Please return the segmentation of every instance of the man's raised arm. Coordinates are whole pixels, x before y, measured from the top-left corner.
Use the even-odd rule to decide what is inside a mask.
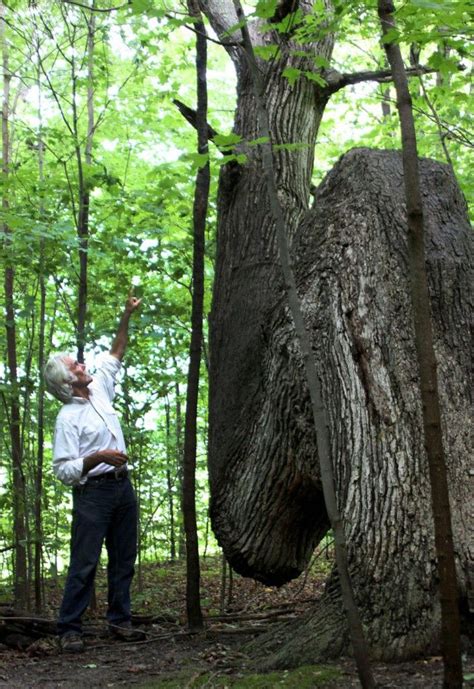
[[[125,308],[121,318],[116,336],[111,347],[110,354],[121,361],[126,349],[128,338],[128,327],[131,314],[140,306],[141,300],[135,297],[130,293],[125,305]]]

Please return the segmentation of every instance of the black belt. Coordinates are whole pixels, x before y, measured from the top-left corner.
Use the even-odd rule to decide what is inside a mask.
[[[93,481],[112,480],[121,480],[126,479],[129,473],[128,470],[122,470],[117,472],[115,471],[111,471],[103,473],[96,475],[88,476],[87,482]]]

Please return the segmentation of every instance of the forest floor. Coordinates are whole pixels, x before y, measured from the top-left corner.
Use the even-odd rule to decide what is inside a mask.
[[[82,655],[61,654],[54,637],[40,638],[23,651],[0,645],[0,689],[203,689],[354,689],[360,686],[353,660],[348,659],[268,674],[258,673],[254,663],[245,652],[245,643],[280,622],[301,615],[321,593],[331,562],[324,557],[316,560],[307,575],[277,590],[234,575],[230,587],[227,579],[223,602],[221,568],[218,559],[206,558],[202,566],[202,606],[206,621],[206,632],[193,635],[186,632],[184,613],[185,572],[182,564],[152,565],[145,567],[140,590],[135,592],[134,603],[140,614],[133,618],[148,633],[145,641],[126,643],[109,639],[103,615],[106,590],[103,571],[97,581],[97,609],[85,619],[86,650]],[[436,689],[442,687],[442,660],[438,657],[428,657],[401,664],[374,664],[374,671],[379,689]],[[61,585],[50,583],[48,608],[42,616],[54,619],[61,596]],[[464,658],[465,687],[474,686],[474,656]]]

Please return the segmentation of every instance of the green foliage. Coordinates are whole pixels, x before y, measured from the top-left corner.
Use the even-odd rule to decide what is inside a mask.
[[[282,73],[282,76],[287,79],[290,85],[294,85],[298,78],[300,77],[301,71],[300,69],[293,67],[286,67]]]
[[[256,55],[262,59],[267,61],[277,59],[280,55],[280,51],[278,45],[272,44],[274,45],[269,45],[255,46],[254,51]]]
[[[457,178],[469,202],[472,200],[473,188],[472,166],[470,162],[472,119],[469,104],[471,97],[468,75],[470,64],[466,59],[468,52],[469,3],[433,2],[431,7],[422,7],[414,2],[397,3],[397,39],[401,42],[406,65],[410,66],[410,48],[413,44],[419,52],[419,63],[438,72],[409,79],[418,133],[419,154],[446,162],[452,161]],[[343,89],[331,98],[325,112],[317,143],[314,182],[318,183],[343,152],[355,146],[364,146],[384,148],[400,148],[399,128],[394,89],[391,85],[366,82]],[[339,23],[339,39],[336,43],[332,66],[340,72],[352,72],[387,69],[384,53],[379,43],[380,29],[375,2],[337,3],[336,12]]]
[[[255,10],[256,15],[261,18],[268,19],[274,16],[277,5],[277,0],[258,0]]]
[[[45,447],[43,489],[43,542],[45,571],[62,569],[69,539],[70,490],[58,484],[51,471],[52,432],[58,407],[39,387],[38,336],[40,317],[40,278],[46,285],[46,357],[50,351],[74,351],[78,279],[78,238],[76,230],[80,178],[90,196],[88,256],[89,280],[87,331],[87,361],[92,366],[95,356],[109,348],[129,286],[138,284],[145,298],[140,318],[132,325],[125,375],[116,400],[122,419],[141,508],[141,559],[169,558],[173,540],[176,557],[182,532],[180,512],[180,465],[182,449],[191,292],[193,170],[208,159],[197,154],[194,132],[172,104],[173,96],[192,102],[195,97],[195,72],[192,46],[180,28],[182,22],[160,22],[166,10],[156,3],[134,1],[130,10],[110,15],[97,15],[94,58],[94,132],[91,164],[85,162],[85,144],[87,131],[86,16],[79,8],[42,5],[41,19],[26,5],[14,21],[23,31],[9,31],[11,64],[18,78],[12,80],[13,97],[18,93],[16,112],[10,116],[15,132],[15,165],[9,178],[2,178],[1,193],[9,195],[9,209],[1,219],[11,227],[11,242],[1,244],[2,259],[15,264],[15,313],[23,426],[28,520],[32,525],[37,471],[38,402],[45,398]],[[205,454],[207,375],[203,364],[199,418],[198,521],[204,548],[208,497]],[[1,465],[3,512],[0,533],[4,546],[11,544],[11,505],[8,425],[2,404]],[[211,203],[207,239],[207,312],[213,271],[215,209]],[[3,343],[0,349],[0,383],[5,402],[14,393],[5,370],[6,354]],[[2,556],[5,582],[11,572],[10,550]],[[77,119],[71,108],[74,73]],[[20,90],[29,84],[27,98]],[[0,327],[6,327],[1,310]]]

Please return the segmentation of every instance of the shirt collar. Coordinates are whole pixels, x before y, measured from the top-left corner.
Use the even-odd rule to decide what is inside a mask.
[[[77,404],[86,404],[89,400],[85,398],[77,396],[73,396],[70,401],[70,403]]]

